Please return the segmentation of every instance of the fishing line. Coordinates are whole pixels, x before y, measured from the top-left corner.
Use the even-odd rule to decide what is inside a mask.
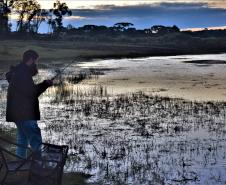
[[[74,59],[62,69],[60,71],[59,67],[57,70],[54,71],[57,73],[55,76],[51,78],[52,82],[54,80],[61,75],[62,75],[62,74],[66,69],[72,65],[73,62],[74,64],[74,60],[75,61],[79,58],[75,58],[77,59]]]

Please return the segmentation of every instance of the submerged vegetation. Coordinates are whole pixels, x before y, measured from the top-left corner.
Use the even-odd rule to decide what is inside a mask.
[[[84,179],[88,179],[88,184],[99,185],[120,185],[124,184],[161,185],[195,185],[222,185],[226,180],[225,176],[226,138],[226,102],[214,101],[191,101],[178,98],[165,97],[141,91],[115,95],[110,94],[107,86],[94,84],[86,87],[86,81],[95,81],[99,75],[103,75],[105,71],[92,69],[76,74],[75,68],[66,70],[57,83],[40,98],[42,119],[40,123],[42,130],[44,141],[57,144],[66,144],[70,146],[69,154],[69,158],[65,167],[66,177],[72,180],[64,183],[70,185],[74,179],[71,172],[76,172],[77,176],[75,180],[75,184],[86,184]],[[6,94],[6,88],[2,79],[1,91],[2,90],[0,101],[1,117],[0,128],[6,132],[11,130],[16,126],[4,122]],[[45,68],[43,74],[45,72],[49,75],[52,69]]]
[[[192,102],[181,99],[148,95],[142,92],[120,95],[112,97],[107,93],[103,95],[100,87],[99,94],[91,89],[85,92],[81,91],[76,91],[69,101],[65,99],[63,101],[66,106],[61,106],[56,102],[52,102],[51,107],[59,107],[55,112],[59,117],[52,122],[46,123],[45,132],[52,133],[54,137],[70,145],[70,152],[71,156],[66,168],[67,170],[78,171],[91,174],[91,181],[100,184],[207,184],[221,184],[224,179],[222,162],[225,156],[225,129],[226,102]],[[56,140],[47,136],[48,140],[52,142]],[[64,96],[65,94],[56,93],[56,96]]]
[[[85,184],[85,178],[93,185],[121,185],[128,184],[135,185],[139,184],[144,185],[182,185],[218,185],[225,184],[226,180],[225,172],[226,144],[226,102],[211,101],[207,102],[191,101],[178,98],[164,97],[140,91],[139,92],[114,95],[109,93],[107,85],[98,85],[86,86],[86,81],[97,79],[99,75],[104,75],[104,71],[92,69],[87,72],[75,74],[69,71],[50,89],[41,98],[42,119],[40,123],[44,141],[59,144],[66,144],[70,146],[70,156],[65,169],[67,179],[63,181],[65,185],[76,184]],[[62,25],[63,15],[71,15],[69,8],[65,3],[56,2],[53,9],[48,12],[42,10],[37,1],[8,1],[2,0],[0,4],[0,59],[1,67],[0,72],[2,76],[10,64],[14,64],[19,61],[24,50],[32,48],[38,51],[41,57],[41,65],[57,61],[59,65],[79,56],[83,57],[85,61],[95,58],[112,58],[165,55],[224,52],[226,48],[226,30],[206,30],[198,32],[180,31],[177,26],[168,27],[156,25],[144,30],[136,30],[131,23],[117,23],[111,27],[88,25],[78,28],[69,26],[65,29]],[[10,135],[11,139],[15,138],[15,124],[5,122],[6,91],[7,85],[4,79],[0,79],[0,135]],[[20,17],[17,23],[17,32],[11,32],[8,16],[15,2],[19,3],[16,8]],[[47,21],[51,30],[50,34],[38,34],[38,28],[43,21]],[[222,61],[202,61],[186,61],[183,63],[207,64],[226,63]],[[28,7],[21,11],[20,7],[29,2],[33,8],[29,11]],[[50,74],[48,66],[44,69]],[[161,87],[160,91],[167,91]],[[29,19],[24,19],[27,15]]]

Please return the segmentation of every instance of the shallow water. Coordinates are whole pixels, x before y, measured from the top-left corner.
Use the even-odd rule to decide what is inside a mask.
[[[215,55],[187,55],[163,57],[154,57],[135,59],[107,60],[102,60],[94,62],[89,62],[78,65],[84,68],[114,68],[119,70],[109,71],[98,79],[97,83],[108,86],[109,92],[115,94],[129,92],[135,92],[139,90],[151,93],[173,97],[180,97],[191,100],[202,100],[206,101],[211,100],[226,100],[226,86],[225,82],[226,76],[226,64],[201,64],[183,63],[184,61],[201,60],[226,60],[226,54],[217,54]],[[92,80],[89,84],[93,84]]]
[[[211,60],[223,60],[226,55],[203,55],[164,57],[153,57],[137,59],[105,60],[75,64],[71,68],[66,70],[62,77],[63,85],[51,88],[40,97],[40,103],[42,119],[39,123],[41,128],[44,141],[57,144],[66,144],[70,146],[70,156],[64,171],[78,171],[91,174],[90,183],[107,185],[124,184],[138,185],[160,184],[175,185],[179,184],[194,185],[198,184],[205,185],[216,185],[225,184],[226,180],[226,134],[225,120],[226,110],[226,103],[220,101],[225,99],[224,92],[224,64],[198,66],[194,64],[186,64],[182,61],[213,59]],[[5,123],[5,117],[6,92],[7,84],[3,79],[0,83],[1,92],[0,105],[0,128],[5,129],[14,127],[14,123]],[[98,75],[94,75],[78,84],[74,84],[70,79],[80,71],[90,73],[94,67]],[[40,75],[34,80],[39,81],[55,75],[54,69],[44,68],[40,70]],[[182,97],[188,100],[168,98],[164,95],[171,97]],[[192,100],[207,101],[199,103]],[[210,100],[219,100],[216,103]]]

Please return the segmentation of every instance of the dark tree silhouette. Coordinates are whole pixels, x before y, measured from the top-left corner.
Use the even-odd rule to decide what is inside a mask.
[[[153,26],[152,26],[150,30],[151,30],[151,32],[155,34],[158,33],[165,33],[166,31],[165,26],[159,25],[155,25]]]
[[[48,22],[48,24],[53,28],[51,29],[55,32],[59,32],[58,31],[62,30],[63,26],[62,19],[63,21],[63,16],[70,16],[72,15],[72,11],[69,8],[66,3],[62,3],[58,0],[54,3],[53,8],[54,9],[50,9],[50,16]]]
[[[74,28],[72,24],[68,24],[66,28],[67,30],[71,30],[74,29]]]
[[[33,16],[33,21],[32,30],[33,32],[38,33],[38,30],[42,22],[46,21],[47,18],[49,13],[47,13],[49,12],[43,9],[38,9],[34,17]]]
[[[172,30],[176,32],[180,32],[180,29],[175,25],[173,25]]]
[[[91,33],[95,35],[100,34],[104,34],[108,33],[109,30],[108,27],[101,25],[102,26],[94,25],[84,25],[83,27],[79,27],[78,30],[84,33]]]
[[[83,31],[88,32],[96,30],[98,26],[96,25],[84,25],[82,28]]]
[[[116,28],[117,31],[124,31],[132,26],[134,26],[134,24],[126,22],[122,22],[114,24],[114,26],[112,27]]]
[[[168,27],[161,25],[155,25],[153,26],[152,26],[150,30],[152,32],[150,33],[157,34],[164,34],[176,32],[180,32],[180,29],[176,26],[175,25],[172,27]]]
[[[0,33],[8,33],[10,30],[9,18],[8,17],[11,12],[11,8],[13,4],[14,0],[0,0]]]
[[[22,32],[37,32],[41,22],[44,20],[42,16],[43,16],[43,14],[44,10],[41,10],[40,4],[35,0],[15,0],[15,1],[13,4],[13,9],[15,9],[19,16],[18,18],[17,25],[17,31]]]

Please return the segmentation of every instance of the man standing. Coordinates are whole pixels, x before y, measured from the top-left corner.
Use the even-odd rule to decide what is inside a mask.
[[[17,143],[25,147],[27,147],[29,143],[34,153],[40,151],[42,140],[40,128],[38,127],[37,120],[40,120],[39,102],[38,97],[49,87],[54,83],[50,80],[45,80],[39,84],[34,84],[32,77],[38,73],[37,64],[39,56],[38,53],[32,50],[27,50],[23,55],[23,61],[15,67],[11,68],[9,72],[5,75],[9,83],[7,95],[6,121],[11,122],[15,122],[17,129]],[[16,151],[17,155],[23,158],[27,158],[26,149],[19,146]]]

